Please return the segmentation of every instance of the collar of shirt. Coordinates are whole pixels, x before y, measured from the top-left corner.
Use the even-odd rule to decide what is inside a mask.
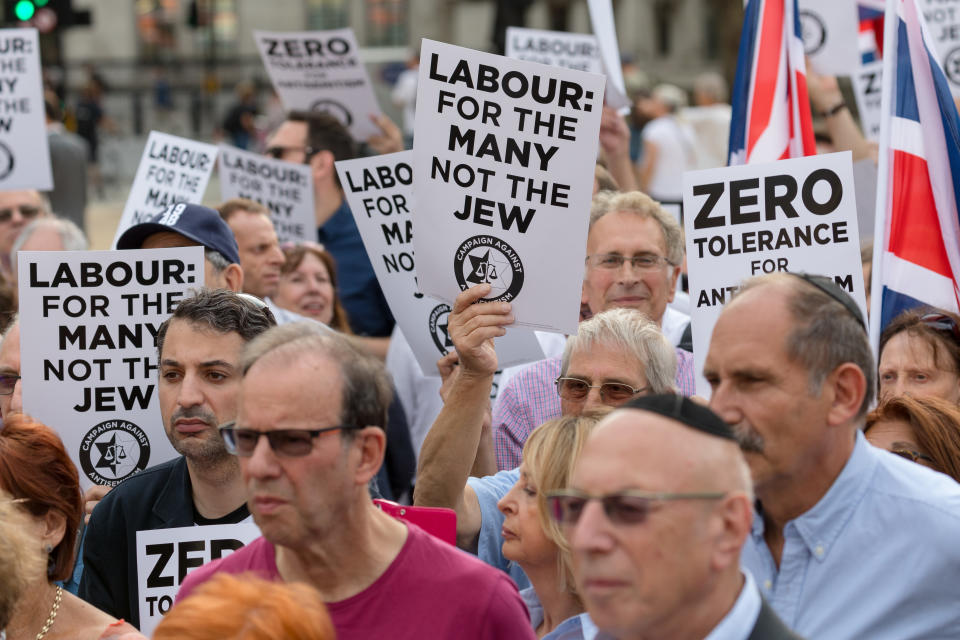
[[[579,640],[586,637],[584,633],[588,623],[592,626],[596,634],[596,627],[592,624],[587,613],[582,613],[562,621],[558,626],[540,640]],[[532,626],[535,631],[543,621],[544,617],[542,605],[532,586],[518,592],[527,608]]]
[[[749,572],[745,571],[741,573],[746,578],[737,599],[731,609],[720,622],[707,636],[704,640],[746,640],[751,634],[756,624],[761,608],[761,599],[759,591],[753,578]]]
[[[825,495],[808,511],[787,523],[786,527],[793,526],[813,557],[822,562],[826,559],[834,543],[848,523],[868,488],[876,466],[878,462],[876,457],[872,456],[862,431],[858,429],[854,449],[840,474]],[[762,505],[758,502],[756,516],[753,521],[752,534],[757,545],[764,545],[764,524],[762,514]]]

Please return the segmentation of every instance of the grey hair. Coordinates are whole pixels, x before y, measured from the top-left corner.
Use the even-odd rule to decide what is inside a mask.
[[[657,222],[663,234],[666,247],[666,257],[673,266],[680,265],[683,259],[683,240],[680,227],[674,216],[663,209],[660,204],[649,196],[639,191],[622,192],[600,191],[593,198],[592,202],[589,226],[591,230],[597,221],[607,214],[615,212],[626,212],[635,214],[643,218],[651,218]]]
[[[82,230],[70,220],[53,216],[46,216],[37,218],[24,227],[12,246],[11,253],[11,259],[15,262],[14,258],[34,232],[41,228],[49,227],[58,233],[63,245],[63,250],[70,251],[83,251],[88,249],[88,241]]]
[[[390,378],[382,362],[363,351],[353,340],[314,322],[297,322],[276,327],[255,338],[245,348],[241,362],[244,377],[256,363],[270,354],[287,356],[285,363],[302,359],[308,355],[324,357],[336,363],[340,370],[342,386],[340,424],[361,427],[374,426],[386,430],[387,412],[392,399],[392,386]],[[353,431],[343,431],[344,439],[351,439]],[[304,386],[304,393],[310,393],[308,386]]]
[[[617,308],[602,312],[579,324],[577,335],[570,336],[566,344],[561,363],[561,376],[566,376],[573,351],[588,351],[590,347],[599,344],[626,354],[636,360],[638,369],[643,372],[652,393],[676,393],[675,381],[677,366],[676,352],[673,346],[666,338],[658,326],[652,322],[640,311],[624,308]]]
[[[726,102],[728,93],[727,82],[722,75],[714,71],[708,71],[698,75],[694,80],[693,85],[694,91],[707,96],[717,102]]]
[[[867,334],[860,322],[840,303],[816,287],[799,278],[786,274],[769,274],[752,278],[744,282],[732,299],[737,299],[746,291],[766,285],[786,285],[791,292],[786,304],[795,324],[786,337],[786,351],[789,359],[800,364],[808,370],[808,384],[811,393],[818,393],[829,374],[844,363],[853,363],[862,371],[866,379],[866,393],[856,418],[860,420],[866,415],[873,401],[876,387],[876,369],[872,352]]]
[[[204,248],[204,253],[205,257],[209,262],[217,275],[222,274],[232,263],[222,254],[214,249]]]
[[[170,318],[163,322],[158,330],[156,338],[158,353],[162,356],[164,342],[171,322],[175,320],[182,320],[211,330],[221,334],[236,332],[247,343],[277,324],[271,311],[262,302],[254,303],[245,295],[222,289],[202,289],[193,296],[185,299],[178,304]]]

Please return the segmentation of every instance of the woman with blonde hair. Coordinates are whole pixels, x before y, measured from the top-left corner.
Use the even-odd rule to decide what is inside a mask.
[[[551,518],[546,499],[548,492],[565,488],[586,440],[600,419],[600,415],[592,414],[587,416],[567,416],[546,422],[532,432],[525,443],[518,481],[498,503],[498,507],[505,516],[502,532],[504,557],[520,566],[528,577],[532,586],[521,592],[538,637],[548,640],[560,638],[582,638],[586,616],[584,607],[573,578],[570,548],[558,524]]]

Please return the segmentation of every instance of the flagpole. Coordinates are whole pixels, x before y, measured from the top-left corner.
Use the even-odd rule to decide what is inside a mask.
[[[886,252],[887,232],[888,221],[887,214],[888,197],[892,187],[890,179],[891,146],[890,142],[892,119],[892,110],[895,86],[894,70],[897,57],[896,45],[899,23],[897,5],[902,0],[887,0],[885,13],[884,28],[881,110],[882,115],[880,129],[873,253],[871,272],[870,341],[875,356],[879,361],[879,341],[882,328],[881,324],[883,279],[882,274],[883,257]]]

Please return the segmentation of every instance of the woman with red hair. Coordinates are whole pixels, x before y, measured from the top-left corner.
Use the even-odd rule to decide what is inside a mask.
[[[66,452],[60,439],[52,429],[21,414],[6,417],[0,432],[0,487],[27,517],[27,532],[47,562],[26,578],[26,584],[16,605],[6,630],[8,640],[44,639],[97,640],[105,638],[143,638],[135,629],[97,609],[58,586],[55,581],[69,579],[74,563],[78,528],[83,514],[83,501],[76,469]]]

